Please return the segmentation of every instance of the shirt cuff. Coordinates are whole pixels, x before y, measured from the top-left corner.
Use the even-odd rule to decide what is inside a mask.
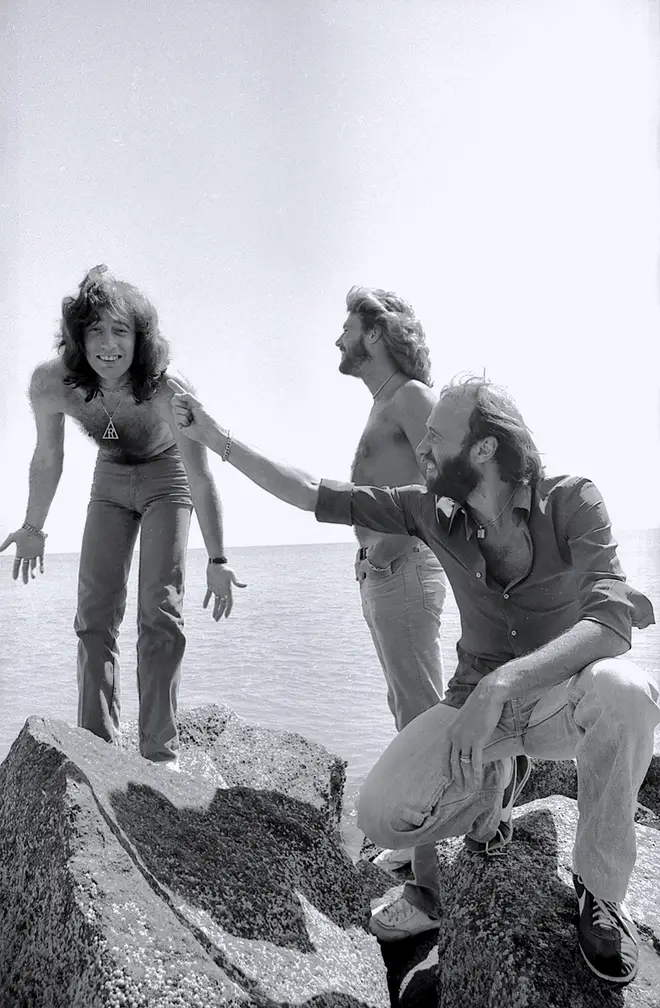
[[[328,480],[321,480],[318,489],[315,511],[315,517],[317,521],[322,522],[352,525],[351,510],[351,500],[353,488],[353,483]]]

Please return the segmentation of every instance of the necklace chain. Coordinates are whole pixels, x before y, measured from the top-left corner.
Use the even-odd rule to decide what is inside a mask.
[[[513,498],[516,492],[516,488],[515,487],[507,501],[500,511],[495,517],[490,520],[486,522],[478,523],[479,530],[483,531],[489,526],[493,524],[504,512]]]
[[[377,396],[382,390],[385,386],[398,372],[395,372],[389,376],[381,385],[376,391],[373,395],[374,401]]]

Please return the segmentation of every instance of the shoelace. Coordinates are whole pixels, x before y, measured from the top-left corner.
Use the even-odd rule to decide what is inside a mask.
[[[403,899],[399,899],[393,903],[387,908],[385,916],[389,923],[396,924],[410,916],[416,909],[414,906]]]
[[[601,927],[620,929],[620,922],[619,909],[616,903],[609,901],[604,901],[594,897],[593,903],[592,920],[593,924]]]

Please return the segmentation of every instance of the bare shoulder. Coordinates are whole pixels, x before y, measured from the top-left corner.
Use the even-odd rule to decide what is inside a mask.
[[[192,382],[177,364],[171,363],[167,368],[163,376],[161,386],[169,401],[174,393],[167,384],[167,380],[172,380],[178,383],[186,391],[194,394],[195,390],[194,386]]]
[[[391,400],[394,409],[402,414],[421,413],[429,414],[437,402],[437,397],[429,387],[421,381],[410,379],[397,388]]]
[[[32,372],[29,387],[29,398],[33,405],[38,405],[55,412],[64,412],[67,400],[67,388],[64,384],[66,372],[60,358],[53,358],[38,364]]]

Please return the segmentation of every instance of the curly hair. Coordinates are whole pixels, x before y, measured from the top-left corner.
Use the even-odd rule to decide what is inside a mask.
[[[100,309],[105,309],[117,317],[130,320],[135,328],[135,344],[134,355],[129,372],[135,403],[141,403],[150,399],[158,387],[170,358],[169,342],[160,334],[157,312],[148,299],[135,287],[125,282],[116,280],[103,264],[90,270],[81,282],[77,296],[64,298],[62,302],[62,315],[55,345],[67,372],[64,383],[75,388],[81,387],[87,392],[86,401],[90,400],[100,392],[98,376],[89,363],[85,351],[85,328],[98,319]]]
[[[430,356],[423,327],[416,317],[412,306],[393,293],[381,289],[353,286],[347,295],[346,302],[348,312],[360,316],[363,332],[377,327],[389,354],[401,372],[409,378],[418,380],[430,387],[434,384],[430,378]]]
[[[503,480],[510,483],[535,485],[544,475],[544,467],[530,431],[510,394],[506,390],[479,376],[469,375],[461,378],[456,377],[440,391],[440,400],[448,397],[461,399],[467,395],[474,401],[469,421],[469,430],[463,447],[467,449],[477,442],[489,436],[495,437],[498,445],[494,457]]]

